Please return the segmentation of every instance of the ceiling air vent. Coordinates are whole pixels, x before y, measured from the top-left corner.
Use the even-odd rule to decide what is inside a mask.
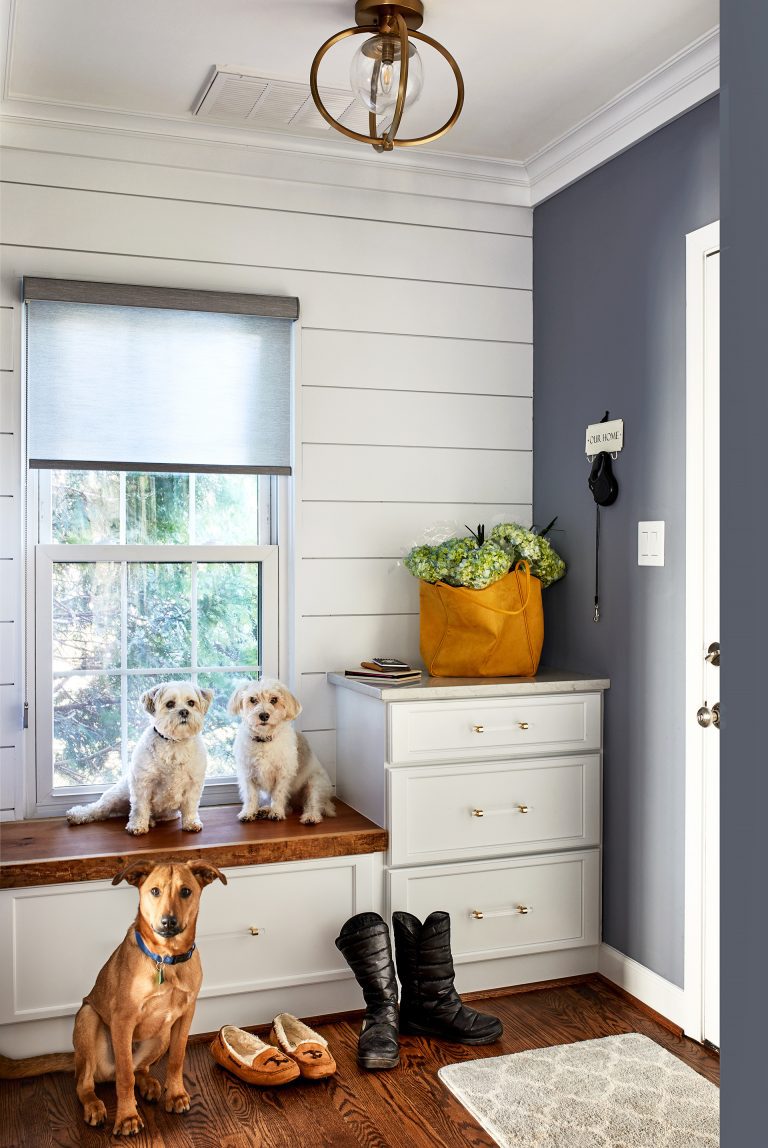
[[[216,72],[194,112],[196,117],[218,122],[261,129],[302,132],[331,130],[329,126],[317,110],[312,100],[309,85],[257,75],[239,68],[219,68]],[[354,98],[350,90],[320,88],[322,99],[329,112],[348,127],[363,134],[368,134],[368,113]]]

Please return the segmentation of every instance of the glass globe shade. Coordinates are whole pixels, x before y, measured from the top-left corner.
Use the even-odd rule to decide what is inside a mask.
[[[400,76],[401,45],[398,38],[390,35],[377,35],[365,41],[353,57],[350,69],[350,80],[352,89],[357,99],[377,117],[393,113],[396,105]],[[409,41],[408,50],[408,72],[405,107],[416,101],[421,93],[423,82],[422,62],[415,45]]]

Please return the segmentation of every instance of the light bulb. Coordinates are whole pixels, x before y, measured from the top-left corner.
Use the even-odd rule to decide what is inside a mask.
[[[389,35],[377,35],[365,41],[353,57],[350,69],[350,80],[352,89],[357,99],[378,118],[388,113],[393,113],[396,105],[400,78],[401,45],[397,37]],[[409,106],[420,96],[423,83],[423,76],[421,59],[414,44],[409,41],[408,50],[408,72],[405,105]]]

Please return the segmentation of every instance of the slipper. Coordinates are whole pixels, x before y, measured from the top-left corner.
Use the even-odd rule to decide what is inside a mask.
[[[274,1019],[272,1029],[267,1039],[270,1043],[280,1047],[284,1052],[295,1060],[303,1077],[314,1080],[324,1078],[335,1073],[337,1067],[334,1059],[329,1050],[327,1041],[308,1026],[289,1013],[281,1013]]]
[[[213,1058],[223,1067],[248,1084],[270,1087],[285,1084],[297,1078],[300,1074],[299,1065],[271,1044],[267,1044],[255,1035],[234,1026],[223,1026],[209,1047]]]

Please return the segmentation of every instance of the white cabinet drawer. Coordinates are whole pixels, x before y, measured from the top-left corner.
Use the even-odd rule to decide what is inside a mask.
[[[574,758],[547,758],[534,761],[415,767],[389,770],[389,792],[391,865],[407,865],[528,853],[551,849],[576,849],[599,844],[600,827],[600,760],[598,754]]]
[[[484,759],[503,756],[528,756],[532,753],[571,753],[600,748],[601,696],[595,693],[523,697],[504,699],[461,699],[446,705],[445,701],[396,703],[390,706],[390,760],[392,764],[463,759]]]
[[[374,854],[228,869],[228,886],[215,882],[203,891],[196,938],[203,965],[202,997],[335,980],[352,975],[333,943],[342,923],[356,912],[381,909],[374,881],[382,858]],[[100,881],[0,892],[0,962],[5,974],[0,980],[0,1023],[75,1013],[92,986],[101,967],[122,940],[136,913],[137,891],[132,888]]]
[[[390,910],[408,910],[422,921],[434,910],[444,910],[450,914],[453,957],[457,963],[597,944],[599,939],[599,850],[495,862],[396,870],[389,872]]]

